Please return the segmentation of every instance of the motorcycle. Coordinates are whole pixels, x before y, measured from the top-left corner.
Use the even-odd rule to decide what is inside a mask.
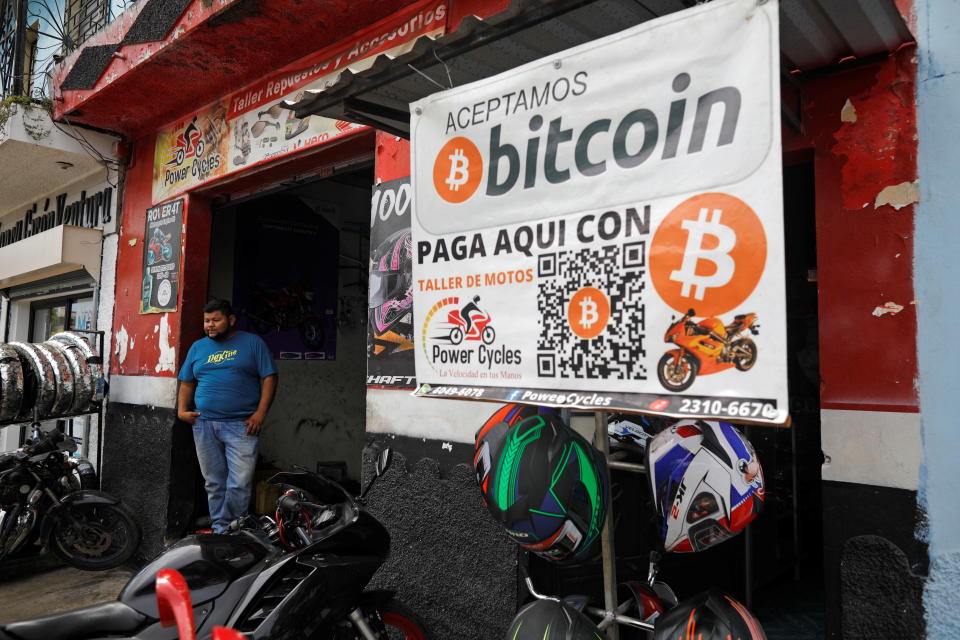
[[[129,560],[138,548],[141,535],[139,527],[133,518],[117,499],[96,489],[98,482],[95,471],[88,461],[69,455],[76,451],[76,441],[57,430],[16,451],[0,454],[0,559],[24,549],[38,539],[49,550],[66,563],[84,570],[104,570],[114,568]]]
[[[312,310],[314,294],[296,285],[285,286],[278,290],[273,290],[256,284],[249,307],[245,310],[245,314],[256,331],[262,335],[274,330],[278,331],[296,328],[304,345],[309,349],[321,349],[325,342],[325,330],[322,316]]]
[[[459,309],[449,312],[447,322],[454,325],[449,334],[449,340],[454,345],[458,345],[465,340],[479,340],[488,345],[494,342],[496,334],[494,328],[490,326],[491,318],[488,313],[478,310],[472,317],[473,321],[469,331],[465,331],[467,324]]]
[[[665,334],[664,342],[676,344],[677,348],[666,352],[658,363],[657,372],[660,383],[669,391],[680,392],[690,387],[697,376],[720,372],[735,367],[740,371],[747,371],[754,366],[758,353],[756,344],[750,337],[742,335],[747,330],[754,336],[758,335],[757,315],[753,313],[737,315],[732,323],[725,325],[719,318],[711,317],[695,323],[690,320],[695,316],[695,309],[689,309],[686,314],[671,324]]]
[[[176,639],[176,631],[163,625],[156,601],[156,577],[163,569],[175,569],[184,576],[193,598],[193,612],[198,638],[210,638],[215,627],[231,627],[252,640],[270,638],[274,640],[383,640],[389,638],[428,640],[431,636],[415,614],[395,600],[393,592],[365,590],[367,584],[389,555],[390,534],[364,507],[364,496],[390,465],[390,449],[385,449],[377,458],[374,478],[356,499],[332,479],[304,470],[276,474],[268,482],[282,486],[274,516],[246,516],[232,523],[226,534],[192,534],[173,545],[132,577],[116,601],[0,627],[0,640],[27,640],[106,637],[152,640]],[[70,636],[56,630],[71,629]]]

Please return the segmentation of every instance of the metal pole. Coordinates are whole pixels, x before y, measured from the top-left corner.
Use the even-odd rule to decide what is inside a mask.
[[[13,77],[12,88],[13,95],[23,96],[25,92],[24,73],[24,60],[26,45],[27,27],[26,23],[27,19],[27,0],[17,0],[16,5],[16,22],[14,41]]]
[[[607,516],[601,533],[602,549],[602,560],[605,606],[605,621],[615,619],[617,606],[616,595],[617,583],[613,526],[612,494],[608,497]],[[594,444],[598,450],[602,452],[605,458],[609,456],[609,447],[606,416],[604,412],[598,410],[595,414],[595,423]],[[607,623],[605,631],[608,640],[619,640],[619,625]],[[605,470],[608,475],[610,470]]]

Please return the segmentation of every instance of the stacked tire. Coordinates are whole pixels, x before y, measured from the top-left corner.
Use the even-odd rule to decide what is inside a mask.
[[[103,396],[103,360],[92,345],[77,332],[60,332],[44,343],[13,342],[0,345],[0,424],[12,424],[70,416],[96,411]]]

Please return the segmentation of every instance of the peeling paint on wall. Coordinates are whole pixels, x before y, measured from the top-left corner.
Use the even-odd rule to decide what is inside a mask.
[[[128,335],[125,327],[122,324],[116,335],[116,342],[115,355],[117,355],[118,361],[122,366],[126,358],[127,354]]]
[[[160,353],[158,363],[155,369],[157,372],[168,371],[173,372],[175,365],[175,350],[170,344],[170,328],[168,318],[169,314],[163,313],[161,317],[159,328],[159,349]]]
[[[881,190],[877,196],[874,203],[874,209],[884,205],[890,205],[899,210],[904,207],[919,202],[920,196],[918,182],[915,181],[911,182],[903,182],[899,184],[888,186]]]
[[[878,306],[872,311],[872,315],[876,317],[880,317],[886,314],[890,314],[894,315],[902,311],[904,308],[903,306],[891,301],[887,301],[883,306]]]
[[[841,122],[855,123],[857,120],[857,110],[848,97],[841,111]]]

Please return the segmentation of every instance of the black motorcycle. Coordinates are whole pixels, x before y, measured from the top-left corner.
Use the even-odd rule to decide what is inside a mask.
[[[177,638],[176,629],[161,625],[155,586],[157,573],[166,567],[181,572],[190,589],[198,638],[210,638],[215,626],[232,627],[253,640],[383,640],[387,639],[430,640],[430,635],[415,615],[395,599],[393,592],[365,590],[367,584],[389,555],[390,537],[384,526],[360,506],[373,481],[358,499],[326,477],[305,470],[277,474],[269,482],[283,486],[275,516],[248,516],[233,523],[226,534],[199,534],[186,537],[157,557],[129,581],[116,601],[0,627],[0,640],[84,639],[105,637],[162,640]],[[377,458],[375,481],[389,466],[389,448]]]
[[[24,549],[39,539],[44,546],[68,564],[84,570],[104,570],[116,567],[130,559],[140,545],[140,529],[128,511],[113,496],[96,490],[98,480],[95,471],[88,461],[71,455],[76,449],[76,441],[55,430],[14,452],[0,453],[0,560]]]

